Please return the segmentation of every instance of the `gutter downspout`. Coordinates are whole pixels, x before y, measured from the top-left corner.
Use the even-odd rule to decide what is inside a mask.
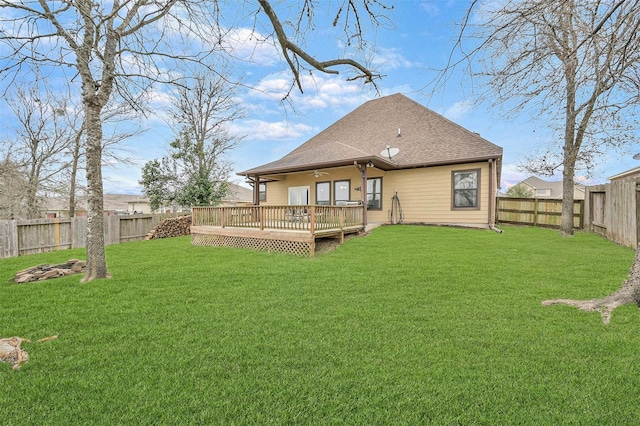
[[[495,190],[494,187],[494,174],[495,172],[494,159],[488,159],[489,167],[489,197],[488,220],[488,228],[498,233],[504,232],[495,226],[495,214],[494,216],[495,208],[495,200],[497,187]]]

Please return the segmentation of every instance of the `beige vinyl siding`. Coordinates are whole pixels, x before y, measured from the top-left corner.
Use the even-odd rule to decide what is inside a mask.
[[[482,226],[488,224],[488,212],[489,204],[487,195],[489,191],[488,162],[459,165],[422,168],[387,172],[383,178],[383,211],[368,211],[368,222],[385,222],[389,220],[389,214],[391,207],[391,199],[397,190],[406,223],[421,223]],[[462,170],[477,169],[481,169],[480,176],[479,209],[452,210],[452,172]]]
[[[394,194],[397,190],[403,211],[405,223],[420,223],[477,226],[486,226],[488,222],[489,167],[487,162],[420,168],[384,172],[374,168],[368,169],[368,177],[382,177],[382,210],[369,210],[367,214],[369,223],[381,223],[388,222]],[[315,182],[331,182],[332,203],[334,199],[333,181],[349,179],[351,183],[351,200],[356,201],[361,200],[362,193],[354,189],[361,186],[360,172],[354,166],[321,170],[328,173],[316,178],[312,171],[308,171],[279,176],[279,181],[267,183],[267,202],[263,202],[264,205],[286,205],[288,201],[288,187],[310,186],[310,202],[314,205],[316,198]],[[480,169],[479,209],[452,210],[452,171]]]
[[[328,174],[323,174],[316,178],[312,171],[299,172],[286,175],[280,175],[276,177],[280,180],[267,183],[267,202],[262,202],[263,205],[288,205],[288,188],[292,187],[309,186],[310,190],[310,203],[315,205],[316,195],[316,182],[330,182],[331,186],[331,201],[333,204],[334,194],[333,182],[340,180],[350,180],[350,200],[357,201],[361,200],[361,192],[354,189],[361,186],[360,172],[353,166],[330,169],[323,169],[322,172]]]

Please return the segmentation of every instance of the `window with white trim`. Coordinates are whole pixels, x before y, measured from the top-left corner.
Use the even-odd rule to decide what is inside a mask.
[[[382,201],[381,197],[382,193],[382,177],[378,177],[374,178],[367,178],[367,210],[382,210]]]
[[[452,209],[479,209],[480,169],[472,169],[468,170],[452,171]]]
[[[259,186],[259,201],[266,201],[267,193],[267,188],[266,183],[260,183]]]

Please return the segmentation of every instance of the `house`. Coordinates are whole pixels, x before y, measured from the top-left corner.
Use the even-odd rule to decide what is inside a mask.
[[[633,182],[635,183],[640,176],[640,166],[635,168],[631,169],[617,174],[608,178],[612,182]]]
[[[532,193],[534,198],[549,199],[563,199],[563,181],[555,181],[549,182],[537,177],[530,177],[515,185],[516,186],[521,186],[527,189]],[[580,184],[574,184],[574,200],[585,200],[585,186]]]
[[[228,181],[227,186],[227,191],[225,197],[223,197],[221,201],[221,205],[228,206],[234,206],[251,205],[252,203],[253,191],[250,189],[236,184]]]
[[[345,234],[362,231],[367,224],[390,222],[419,223],[482,227],[491,227],[495,222],[495,199],[501,174],[502,148],[469,131],[401,94],[395,94],[367,102],[280,159],[239,173],[249,181],[253,188],[253,205],[248,207],[193,207],[191,234],[193,245],[226,246],[313,256],[316,240],[320,238],[344,238]]]
[[[149,205],[149,199],[142,195],[128,194],[104,194],[103,199],[104,214],[145,214],[158,213],[152,211]],[[233,183],[228,182],[227,195],[221,200],[221,205],[226,205],[230,206],[251,204],[252,200],[252,190]],[[50,197],[45,200],[45,214],[47,218],[65,217],[69,217],[68,197]],[[76,204],[75,216],[87,216],[87,201],[85,197],[80,197]],[[161,206],[160,213],[179,212],[184,208],[172,206]]]
[[[280,159],[239,173],[254,185],[254,205],[364,205],[364,223],[396,222],[488,227],[495,223],[495,198],[500,182],[503,149],[401,94],[396,94],[368,101]]]
[[[104,194],[103,199],[103,207],[105,215],[112,214],[150,213],[147,199],[141,195],[125,194]],[[44,206],[46,217],[52,218],[61,217],[69,217],[69,197],[50,197],[45,199]],[[81,196],[76,198],[76,208],[74,214],[77,216],[87,216],[87,202],[86,197]]]

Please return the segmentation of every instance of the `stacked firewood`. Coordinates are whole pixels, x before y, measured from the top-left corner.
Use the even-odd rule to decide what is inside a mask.
[[[181,217],[169,218],[162,221],[148,233],[145,239],[148,240],[162,238],[176,237],[179,236],[190,235],[191,216],[179,216]]]

